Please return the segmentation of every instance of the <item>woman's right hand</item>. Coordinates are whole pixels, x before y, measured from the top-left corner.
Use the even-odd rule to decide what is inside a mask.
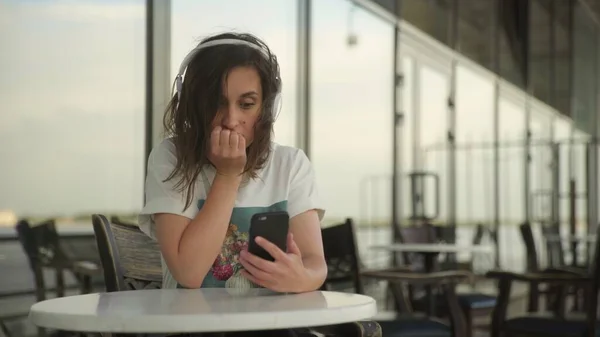
[[[218,174],[229,176],[239,176],[244,170],[246,162],[246,141],[244,137],[237,132],[224,129],[220,126],[216,126],[211,133],[208,158],[216,168]]]

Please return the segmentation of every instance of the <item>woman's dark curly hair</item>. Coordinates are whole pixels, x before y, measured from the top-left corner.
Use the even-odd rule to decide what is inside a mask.
[[[208,145],[210,140],[211,126],[218,112],[223,93],[224,84],[230,71],[234,68],[242,66],[250,66],[256,69],[261,79],[262,92],[261,113],[255,126],[253,143],[247,148],[247,160],[244,173],[248,178],[257,178],[259,170],[263,168],[269,157],[274,123],[277,113],[276,99],[281,89],[280,71],[277,59],[264,42],[251,34],[224,33],[204,39],[200,44],[221,39],[236,39],[243,40],[258,46],[259,50],[243,44],[224,44],[208,47],[197,52],[187,66],[179,99],[176,94],[171,100],[167,108],[163,122],[166,134],[170,135],[175,146],[177,162],[175,168],[166,180],[176,179],[175,188],[186,195],[185,209],[191,205],[195,183],[202,168],[206,165],[212,165],[208,159]]]

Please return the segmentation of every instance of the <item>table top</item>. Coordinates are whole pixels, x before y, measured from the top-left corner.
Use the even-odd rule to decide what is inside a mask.
[[[91,224],[86,226],[80,225],[75,225],[71,226],[67,225],[60,226],[56,226],[57,231],[60,236],[71,237],[83,237],[94,236],[93,226]],[[18,240],[16,229],[13,227],[0,227],[0,241],[11,241]]]
[[[444,243],[426,244],[394,243],[396,244],[380,245],[375,245],[370,247],[370,249],[391,251],[396,252],[430,253],[459,253],[463,252],[480,253],[493,253],[493,247],[489,245],[469,245],[471,246]]]
[[[299,294],[277,294],[265,289],[251,288],[247,294],[233,294],[232,289],[220,288],[205,288],[201,289],[160,289],[91,294],[57,298],[36,303],[31,307],[30,320],[37,326],[69,331],[119,333],[172,333],[264,330],[327,325],[356,321],[369,318],[375,315],[377,311],[375,299],[367,296],[355,294],[323,291],[318,291]]]

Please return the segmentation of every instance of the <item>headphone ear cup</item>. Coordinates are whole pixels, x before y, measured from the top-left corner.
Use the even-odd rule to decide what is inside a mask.
[[[277,86],[277,90],[273,103],[273,119],[276,120],[281,110],[282,98],[282,83],[281,78],[279,73],[277,73],[276,76]]]
[[[273,116],[274,120],[276,120],[281,110],[281,92],[279,92],[275,97],[273,105]]]

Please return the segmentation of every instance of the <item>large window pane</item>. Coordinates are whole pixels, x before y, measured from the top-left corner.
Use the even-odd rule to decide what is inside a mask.
[[[494,130],[494,85],[491,79],[482,75],[464,65],[459,65],[457,69],[456,92],[456,122],[455,137],[457,145],[456,156],[456,176],[457,220],[459,224],[487,224],[494,216],[493,170],[494,160],[493,152]]]
[[[399,187],[401,202],[399,209],[400,215],[400,219],[403,219],[402,223],[405,223],[412,211],[412,200],[410,187],[409,174],[415,167],[414,160],[415,115],[416,116],[414,101],[415,65],[415,59],[411,56],[403,56],[401,63],[403,75],[403,83],[401,99],[400,103],[401,105],[398,110],[403,112],[403,119],[400,128],[400,143],[399,166],[400,170]]]
[[[418,110],[418,145],[417,157],[419,170],[434,174],[439,178],[439,213],[436,220],[447,225],[449,216],[448,207],[448,182],[449,178],[448,171],[448,107],[447,103],[450,91],[449,70],[438,64],[427,62],[423,59],[419,64],[416,73],[419,77],[417,90]],[[431,182],[426,182],[423,201],[425,201],[424,214],[429,217],[435,215],[436,192]]]
[[[554,119],[554,141],[558,144],[559,166],[558,164],[559,176],[559,192],[560,196],[559,207],[559,216],[561,228],[566,231],[568,227],[569,213],[569,202],[567,197],[569,189],[571,152],[571,142],[572,124],[570,120],[565,117],[560,116]]]
[[[417,162],[416,169],[429,175],[435,175],[439,182],[439,191],[435,190],[434,180],[426,177],[423,193],[418,199],[423,201],[423,206],[418,208],[419,213],[415,216],[425,216],[443,224],[448,224],[448,176],[448,98],[450,94],[450,79],[449,70],[442,63],[428,60],[420,55],[414,57],[420,57],[415,73],[418,78],[418,82],[416,97],[418,109],[417,114],[417,151],[416,156]],[[439,209],[435,210],[437,200],[439,200]]]
[[[501,246],[500,263],[502,268],[519,271],[526,266],[523,258],[524,250],[519,250],[520,245],[515,246],[514,242],[520,242],[518,227],[525,219],[524,197],[525,149],[526,120],[524,95],[516,93],[511,90],[502,90],[499,99],[499,189],[499,211],[501,228],[499,241]]]
[[[573,136],[572,158],[570,162],[572,166],[571,177],[575,184],[575,191],[577,195],[576,210],[576,231],[581,234],[587,233],[587,202],[586,198],[587,184],[587,167],[588,163],[587,156],[587,144],[590,140],[590,135],[583,131],[575,129]]]
[[[530,123],[531,144],[530,151],[529,171],[530,181],[530,189],[528,197],[530,198],[530,210],[533,221],[547,224],[551,222],[552,192],[552,151],[551,142],[552,120],[549,112],[547,108],[540,104],[532,104],[531,110]]]
[[[349,216],[354,219],[358,228],[358,243],[361,254],[368,260],[368,244],[390,242],[391,196],[393,110],[392,102],[393,89],[391,84],[393,79],[393,27],[387,24],[361,9],[353,9],[353,26],[357,36],[357,44],[348,45],[348,15],[351,8],[350,2],[339,0],[313,2],[312,49],[312,64],[311,151],[321,196],[327,209],[324,224],[339,223]],[[378,231],[367,229],[379,225],[384,226]]]
[[[75,218],[95,212],[111,214],[137,212],[142,206],[144,170],[144,70],[145,2],[141,0],[119,1],[88,1],[65,2],[55,1],[0,1],[0,37],[3,51],[0,56],[0,155],[2,162],[0,212],[13,213],[18,217],[56,217]]]
[[[262,39],[277,56],[279,63],[283,85],[281,110],[275,125],[275,142],[286,145],[296,145],[296,99],[297,85],[296,81],[297,61],[297,6],[295,1],[264,0],[250,1],[211,1],[173,0],[172,5],[172,43],[171,70],[174,77],[178,70],[180,63],[187,53],[197,45],[203,38],[219,33],[230,31],[251,33]]]

